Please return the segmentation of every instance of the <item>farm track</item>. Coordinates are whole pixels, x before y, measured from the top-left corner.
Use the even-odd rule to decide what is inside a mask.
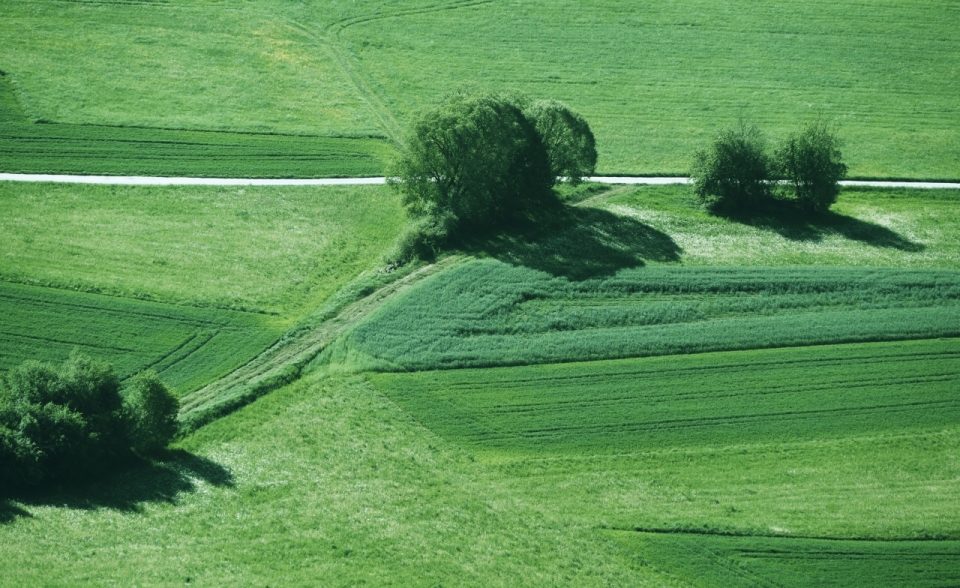
[[[350,327],[380,305],[424,279],[461,262],[461,257],[450,256],[414,272],[346,306],[337,315],[306,331],[290,337],[283,337],[275,344],[229,374],[182,398],[179,419],[184,432],[192,431],[251,402],[275,389],[293,382],[300,377],[305,366]]]
[[[0,181],[68,183],[111,185],[197,185],[224,186],[313,186],[336,185],[378,185],[386,183],[386,177],[320,178],[295,178],[281,179],[247,178],[166,177],[91,175],[33,174],[0,173]],[[955,189],[960,189],[960,182],[888,181],[856,180],[840,181],[841,186],[856,186],[886,188]],[[689,178],[681,177],[636,176],[596,176],[587,178],[588,181],[621,185],[655,185],[688,184]],[[596,197],[578,204],[584,205],[600,197]],[[611,194],[602,194],[603,199]]]

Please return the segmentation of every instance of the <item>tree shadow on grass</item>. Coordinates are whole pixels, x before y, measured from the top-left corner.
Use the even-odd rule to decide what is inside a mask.
[[[679,262],[682,250],[670,236],[635,219],[618,215],[603,209],[569,206],[563,206],[559,210],[535,223],[511,226],[494,234],[469,240],[461,245],[469,253],[487,255],[504,262],[528,267],[573,280],[610,276],[622,269],[643,266],[647,262]]]
[[[217,487],[234,487],[233,477],[229,470],[210,460],[182,450],[169,450],[154,456],[153,460],[137,460],[121,470],[106,473],[97,480],[17,490],[6,492],[0,498],[0,523],[5,523],[20,517],[31,517],[30,513],[23,507],[38,506],[53,506],[84,510],[109,509],[127,512],[139,512],[144,503],[155,502],[175,503],[179,495],[194,491],[201,481]]]
[[[792,241],[809,242],[822,242],[827,236],[836,235],[874,247],[894,249],[907,252],[921,252],[926,248],[923,244],[914,242],[884,226],[830,211],[816,215],[803,212],[790,202],[774,201],[758,211],[714,211],[713,214],[722,218],[764,230],[770,230]]]

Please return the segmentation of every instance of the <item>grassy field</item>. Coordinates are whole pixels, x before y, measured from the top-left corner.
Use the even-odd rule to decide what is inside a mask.
[[[692,151],[718,129],[746,116],[777,137],[818,116],[840,122],[853,177],[958,179],[960,156],[957,137],[960,54],[952,34],[960,25],[960,10],[951,2],[875,2],[868,11],[853,1],[766,0],[745,5],[694,0],[655,4],[610,0],[530,2],[401,0],[376,3],[252,1],[233,5],[209,0],[174,0],[166,2],[64,2],[36,0],[0,6],[0,61],[30,119],[69,124],[274,133],[334,137],[397,137],[415,112],[455,86],[475,82],[497,89],[517,89],[537,98],[557,98],[582,111],[597,133],[601,173],[686,173]],[[258,143],[249,150],[279,151]]]
[[[81,124],[35,123],[23,112],[4,76],[0,76],[0,170],[13,173],[44,173],[222,177],[349,177],[382,175],[388,158],[394,149],[386,142],[378,139],[312,137],[306,136],[206,131],[193,131]]]
[[[380,256],[392,243],[404,223],[397,197],[385,187],[298,187],[284,188],[136,187],[5,183],[0,183],[0,251],[0,280],[167,302],[272,313],[288,324],[309,312],[362,272],[376,266]]]
[[[12,368],[26,360],[36,360],[60,363],[76,348],[87,354],[111,362],[122,379],[147,368],[154,369],[176,394],[182,395],[230,372],[275,341],[281,333],[275,318],[262,315],[206,308],[195,308],[0,282],[0,371]]]
[[[897,340],[960,335],[960,273],[955,271],[830,268],[774,268],[644,267],[622,270],[611,276],[579,281],[493,260],[471,262],[429,280],[388,303],[329,351],[330,360],[376,370],[422,370],[564,362],[729,350],[814,345],[843,342]]]
[[[682,580],[698,586],[724,588],[766,586],[839,588],[849,586],[853,577],[861,586],[932,588],[955,585],[960,581],[960,541],[871,542],[867,541],[833,541],[829,540],[667,535],[643,533],[617,533],[612,536],[660,569],[669,569]]]
[[[451,370],[370,376],[373,383],[416,420],[480,458],[493,461],[534,456],[545,458],[662,451],[668,449],[808,441],[938,429],[960,423],[960,402],[954,393],[960,383],[960,338],[922,341],[808,347],[479,370]]]

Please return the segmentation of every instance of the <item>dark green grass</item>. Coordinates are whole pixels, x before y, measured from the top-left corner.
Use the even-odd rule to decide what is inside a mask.
[[[658,266],[623,269],[612,276],[576,281],[520,266],[511,266],[491,259],[469,263],[430,279],[384,306],[328,352],[331,359],[380,370],[420,370],[531,364],[851,342],[891,340],[960,335],[960,272],[950,271],[831,268],[726,268]]]
[[[268,316],[215,309],[202,309],[0,282],[0,370],[10,369],[26,360],[61,362],[74,348],[113,364],[119,376],[125,378],[147,368],[156,370],[164,381],[179,395],[189,392],[237,367],[271,344],[280,333]]]
[[[797,348],[512,368],[370,375],[374,384],[427,427],[476,454],[490,458],[631,453],[666,449],[800,441],[940,428],[960,424],[960,339]]]
[[[122,175],[272,178],[277,177],[349,177],[381,175],[393,148],[382,139],[335,138],[256,133],[210,132],[109,126],[50,123],[38,124],[28,119],[18,104],[5,76],[0,75],[0,172],[18,173],[89,174]]]
[[[649,564],[700,588],[776,587],[785,588],[845,588],[853,585],[868,588],[898,587],[924,588],[945,588],[960,585],[960,541],[856,541],[760,537],[730,537],[690,534],[673,534],[630,532],[608,532],[609,536]]]

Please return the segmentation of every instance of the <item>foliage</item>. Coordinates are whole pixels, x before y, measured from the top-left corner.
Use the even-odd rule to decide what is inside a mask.
[[[566,178],[572,185],[578,185],[584,178],[594,175],[598,155],[594,136],[584,117],[561,102],[554,100],[538,100],[523,110],[524,115],[532,122],[546,149],[553,178]]]
[[[696,151],[690,174],[696,196],[710,208],[732,210],[748,210],[756,208],[770,195],[771,161],[767,151],[766,142],[758,128],[741,121],[739,127],[722,130],[715,138],[709,147]]]
[[[847,167],[841,160],[842,156],[840,150],[841,142],[834,127],[823,121],[818,121],[806,125],[801,131],[788,136],[773,155],[778,176],[786,181],[788,190],[802,209],[812,213],[823,213],[835,203],[840,192],[839,181],[846,177]]]
[[[279,328],[263,315],[207,308],[197,308],[0,282],[0,299],[3,305],[4,320],[0,333],[0,373],[30,359],[52,362],[64,361],[75,348],[111,362],[120,378],[127,378],[145,369],[154,369],[180,396],[232,371],[269,346],[280,334]]]
[[[128,446],[119,390],[120,382],[109,364],[91,359],[74,352],[59,370],[47,363],[27,362],[5,374],[0,382],[3,387],[0,428],[6,428],[4,435],[4,461],[0,470],[6,484],[36,484],[53,480],[66,480],[84,477],[112,465],[123,456]]]
[[[460,230],[469,231],[486,228],[499,221],[534,211],[550,202],[554,180],[545,149],[537,131],[512,98],[502,95],[461,91],[449,95],[438,107],[425,111],[414,124],[404,151],[400,155],[390,176],[408,211],[414,218],[451,216]]]
[[[493,260],[472,261],[424,281],[389,302],[325,352],[331,362],[363,358],[357,369],[423,370],[547,363],[847,342],[891,340],[960,335],[960,274],[952,271],[827,268],[766,268],[646,267],[623,269],[611,276],[574,281],[524,267],[515,267]]]
[[[177,415],[179,408],[179,402],[159,378],[155,371],[150,370],[141,373],[131,379],[123,394],[125,414],[129,428],[128,436],[132,446],[137,452],[152,452],[165,448],[174,437],[178,429]]]
[[[277,315],[287,326],[309,312],[360,273],[375,266],[403,227],[402,211],[395,193],[383,186],[261,187],[220,187],[188,186],[154,187],[57,184],[0,183],[0,251],[0,279],[179,304],[259,311]],[[97,239],[90,239],[90,226],[98,226]]]
[[[773,135],[781,136],[815,111],[842,122],[849,149],[843,150],[853,178],[956,179],[960,163],[960,115],[955,108],[960,61],[952,31],[960,29],[960,12],[954,4],[883,3],[865,18],[858,2],[761,0],[735,4],[695,0],[656,4],[607,1],[447,2],[442,10],[434,0],[396,0],[370,2],[252,0],[225,12],[216,2],[139,2],[140,11],[123,2],[98,2],[93,20],[90,3],[0,2],[0,69],[7,70],[32,118],[63,123],[338,136],[382,135],[391,118],[406,127],[419,107],[432,103],[456,85],[473,81],[495,90],[513,88],[532,96],[551,96],[575,106],[587,117],[598,140],[600,174],[686,174],[691,152],[746,111]]]

